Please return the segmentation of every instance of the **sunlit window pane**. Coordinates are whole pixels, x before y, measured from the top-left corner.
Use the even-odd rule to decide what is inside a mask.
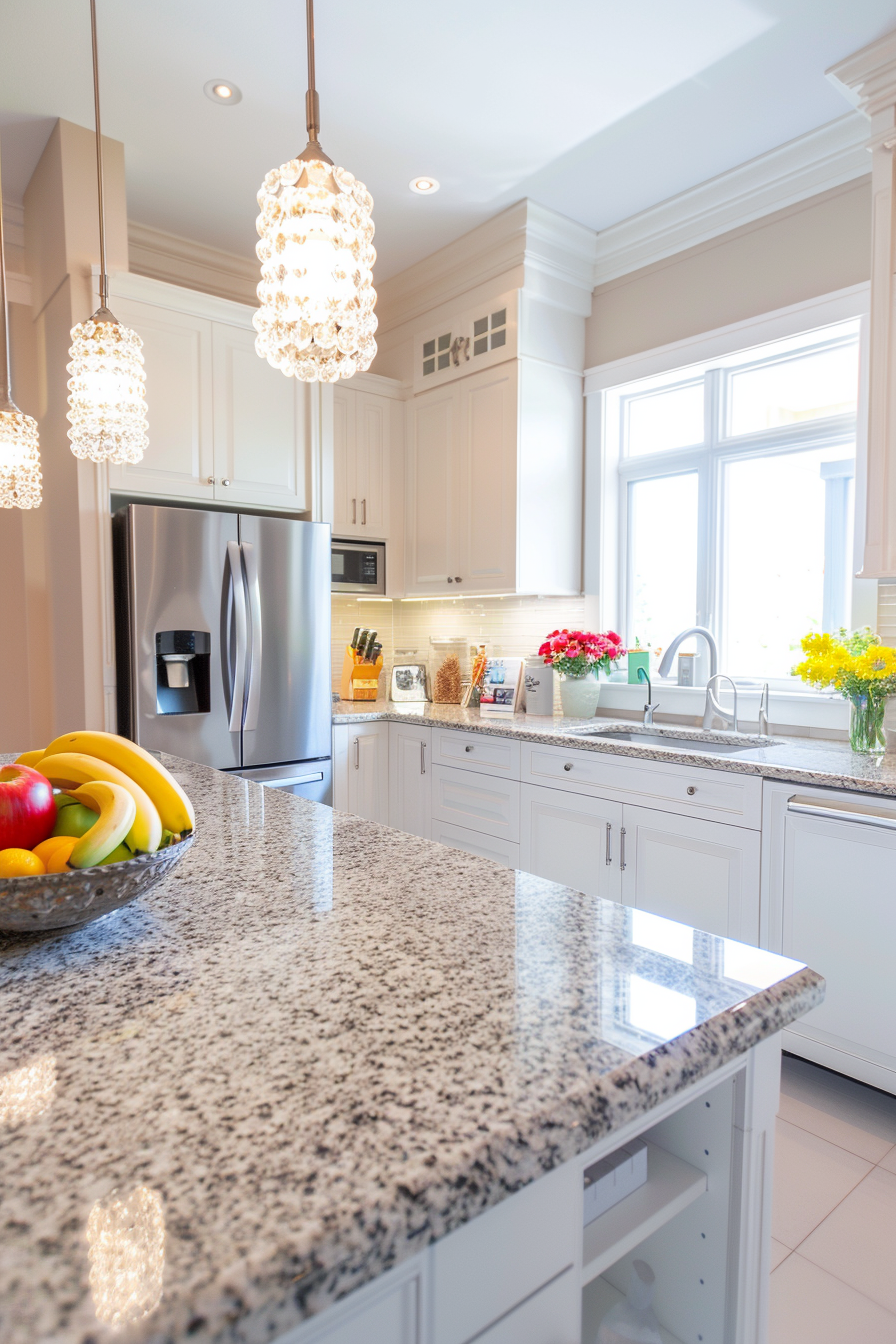
[[[665,647],[679,631],[696,623],[698,480],[696,472],[678,475],[633,482],[630,487],[631,624],[629,634],[632,644],[636,636],[644,647],[651,645],[654,650]]]
[[[628,456],[639,456],[660,451],[700,444],[704,438],[704,384],[702,378],[699,382],[670,390],[647,394],[627,401],[626,451]]]
[[[732,374],[730,381],[730,434],[740,435],[835,415],[856,412],[858,380],[858,342],[789,359],[763,367]]]
[[[826,449],[746,459],[729,463],[724,469],[723,562],[726,639],[724,666],[743,676],[787,677],[798,659],[800,638],[807,632],[824,628],[826,492],[833,488],[821,466],[850,457],[852,449],[838,446]],[[841,555],[829,557],[831,565],[839,568],[844,589],[848,583],[850,549],[851,485],[850,490],[832,497],[844,513],[839,530]],[[839,609],[848,615],[846,592],[842,593]]]

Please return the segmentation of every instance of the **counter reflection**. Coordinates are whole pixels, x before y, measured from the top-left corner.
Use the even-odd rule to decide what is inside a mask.
[[[54,1055],[45,1055],[37,1058],[28,1064],[0,1076],[0,1127],[9,1128],[31,1121],[46,1112],[51,1107],[57,1078],[56,1061]]]
[[[97,1318],[117,1330],[139,1321],[156,1309],[162,1297],[165,1243],[165,1225],[161,1198],[157,1192],[144,1186],[137,1186],[127,1195],[115,1190],[92,1207],[87,1224],[88,1255],[90,1266],[89,1281]]]

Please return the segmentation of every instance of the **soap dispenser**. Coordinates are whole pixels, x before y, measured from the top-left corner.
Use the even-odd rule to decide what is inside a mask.
[[[656,1275],[644,1260],[635,1260],[632,1265],[628,1296],[607,1312],[600,1325],[595,1344],[663,1344],[657,1320],[651,1306]]]

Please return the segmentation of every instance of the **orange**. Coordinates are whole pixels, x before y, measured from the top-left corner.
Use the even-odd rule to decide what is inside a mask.
[[[57,847],[49,858],[46,869],[47,873],[59,873],[69,871],[68,860],[75,846],[78,842],[79,837],[52,837],[54,839],[66,842]]]
[[[33,876],[45,874],[47,870],[41,858],[28,850],[17,848],[8,848],[0,851],[0,878],[7,878],[23,876]]]
[[[58,848],[65,846],[71,837],[67,836],[51,836],[34,847],[33,852],[45,865],[48,864]]]

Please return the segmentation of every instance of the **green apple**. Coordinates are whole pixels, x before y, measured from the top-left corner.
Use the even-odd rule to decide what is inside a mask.
[[[86,806],[75,801],[72,806],[66,806],[59,810],[55,826],[52,832],[53,836],[66,836],[81,837],[98,821],[98,814]]]
[[[118,846],[95,866],[104,866],[132,859],[134,855],[123,842]]]

